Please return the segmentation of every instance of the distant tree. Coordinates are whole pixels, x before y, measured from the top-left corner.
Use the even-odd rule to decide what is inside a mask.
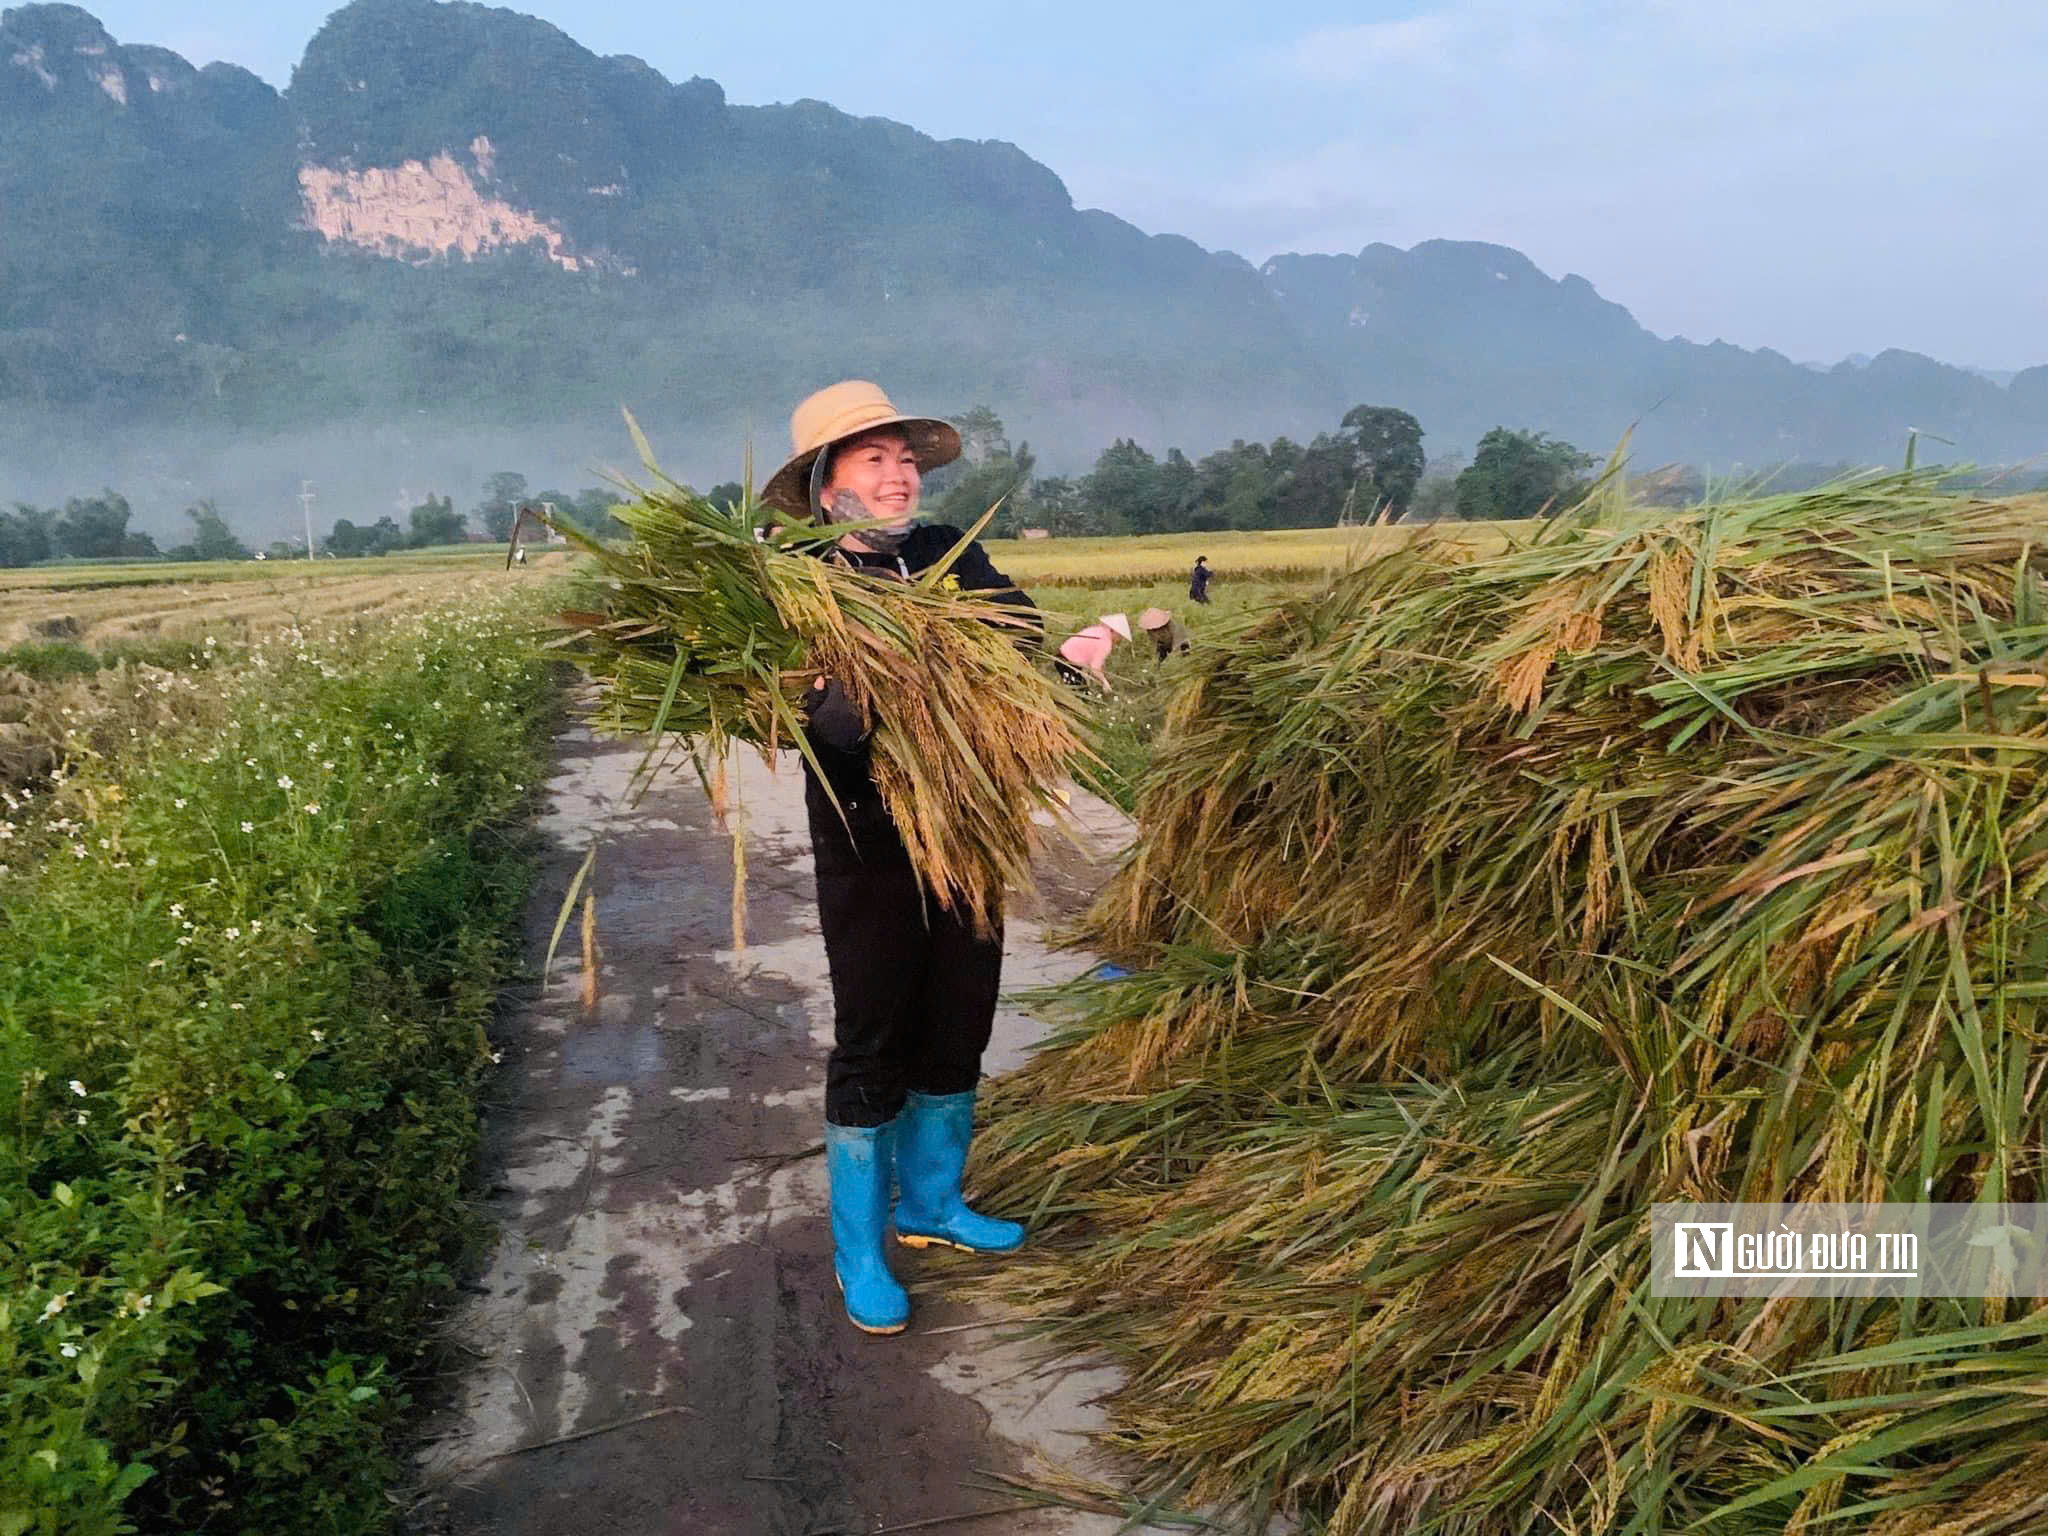
[[[1545,435],[1496,427],[1479,440],[1472,464],[1460,473],[1456,482],[1457,517],[1468,520],[1521,519],[1561,510],[1583,486],[1582,476],[1594,460],[1570,444]]]
[[[631,538],[631,530],[615,516],[615,509],[625,503],[621,493],[608,488],[592,487],[581,491],[572,502],[558,506],[558,513],[567,515],[580,527],[595,537],[606,540]]]
[[[744,497],[745,489],[739,481],[726,481],[713,486],[704,496],[714,505],[722,508],[739,504]]]
[[[1420,482],[1404,516],[1411,523],[1448,521],[1457,517],[1456,476],[1429,476]]]
[[[388,514],[369,527],[359,527],[347,519],[338,519],[328,537],[321,545],[322,552],[341,558],[364,557],[383,554],[405,546],[405,533]]]
[[[1011,449],[1002,420],[990,406],[976,405],[948,419],[960,434],[962,441],[962,456],[968,466],[980,466],[993,457],[1011,455]]]
[[[18,502],[12,512],[0,512],[0,567],[18,568],[52,559],[54,548],[50,530],[57,514]]]
[[[1228,447],[1206,456],[1195,466],[1198,477],[1198,512],[1188,526],[1201,531],[1228,529],[1258,529],[1272,526],[1277,504],[1275,479],[1265,445],[1238,439]],[[1283,439],[1282,461],[1291,462],[1300,451]]]
[[[528,498],[528,484],[525,475],[510,471],[500,471],[490,475],[485,483],[483,500],[475,510],[478,521],[492,539],[501,541],[509,539],[520,504]]]
[[[1706,498],[1706,481],[1704,476],[1697,468],[1681,464],[1669,464],[1628,479],[1629,500],[1642,505],[1681,508],[1695,506]]]
[[[108,491],[95,498],[70,498],[50,530],[57,552],[72,558],[95,559],[119,558],[124,552],[131,509],[125,498],[114,492]]]
[[[409,516],[411,530],[407,542],[411,547],[419,548],[464,542],[466,537],[466,517],[452,508],[452,497],[429,495],[425,502],[411,509]]]
[[[358,557],[367,553],[368,530],[359,528],[349,518],[339,518],[334,523],[327,537],[319,542],[322,552],[344,558]]]
[[[1390,506],[1393,519],[1405,513],[1425,470],[1426,458],[1422,445],[1424,433],[1417,419],[1406,411],[1391,407],[1359,405],[1347,412],[1341,424],[1349,437],[1358,489],[1357,511],[1368,516],[1382,505]]]
[[[152,536],[145,532],[131,531],[124,535],[119,552],[121,558],[134,560],[155,559],[161,557],[162,551]]]
[[[966,529],[972,527],[990,508],[1002,503],[986,534],[992,537],[1014,537],[1021,527],[1038,525],[1031,498],[1032,472],[1036,460],[1026,443],[1012,453],[1005,442],[1003,450],[967,469],[929,507],[928,515],[936,522]]]
[[[188,508],[186,514],[194,523],[194,536],[190,545],[180,548],[190,548],[194,560],[247,560],[252,553],[246,544],[236,536],[210,500],[203,500]]]
[[[1161,529],[1178,531],[1190,527],[1198,503],[1199,476],[1195,466],[1179,448],[1171,447],[1160,462],[1158,473],[1157,517]]]
[[[1094,533],[1147,533],[1159,531],[1160,496],[1159,465],[1152,455],[1131,439],[1118,439],[1098,457],[1097,463],[1082,483],[1081,496],[1088,509]]]
[[[1048,477],[1034,481],[1031,488],[1032,510],[1038,521],[1035,526],[1045,527],[1052,535],[1066,537],[1080,536],[1087,532],[1088,509],[1076,483],[1067,477]]]

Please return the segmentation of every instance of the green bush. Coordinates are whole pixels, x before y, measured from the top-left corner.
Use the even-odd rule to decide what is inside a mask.
[[[13,669],[40,683],[58,682],[95,675],[99,671],[125,663],[152,666],[169,670],[192,671],[241,656],[240,647],[224,654],[218,647],[194,641],[153,638],[118,639],[96,647],[69,640],[28,642],[0,649],[0,670]]]
[[[370,1532],[386,1519],[387,1445],[430,1302],[445,1293],[473,1226],[460,1199],[475,1145],[474,1090],[491,1057],[485,1028],[529,866],[521,829],[544,759],[548,687],[542,666],[513,651],[502,616],[432,619],[343,647],[294,636],[219,677],[234,692],[226,729],[148,744],[121,765],[90,764],[54,794],[8,810],[43,859],[0,879],[0,1083],[20,1084],[0,1123],[0,1536],[92,1536],[132,1530]]]
[[[23,643],[0,649],[0,668],[18,671],[38,682],[55,682],[95,674],[102,664],[94,652],[74,641],[41,641]]]

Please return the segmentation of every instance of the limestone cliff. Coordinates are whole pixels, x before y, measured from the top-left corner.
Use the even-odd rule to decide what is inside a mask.
[[[409,160],[397,166],[353,170],[306,164],[299,169],[305,225],[328,241],[353,245],[385,256],[419,262],[442,257],[470,260],[494,250],[540,243],[548,260],[569,273],[591,270],[600,264],[596,258],[572,253],[566,235],[552,223],[480,188],[477,180],[490,181],[495,152],[488,138],[479,136],[468,148],[476,176],[447,150],[425,161]]]

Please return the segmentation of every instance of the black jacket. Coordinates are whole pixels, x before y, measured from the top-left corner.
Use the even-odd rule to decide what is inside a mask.
[[[901,841],[879,798],[872,776],[867,735],[851,702],[835,681],[824,690],[812,689],[801,702],[809,742],[847,819],[843,826],[806,760],[807,801],[816,852],[821,861],[856,852],[864,856],[901,851]],[[938,524],[913,526],[896,556],[839,548],[822,551],[867,569],[892,570],[911,578],[945,557],[965,535],[959,528]],[[989,600],[1027,611],[1034,618],[1036,635],[1044,629],[1035,604],[994,566],[978,540],[967,547],[949,569],[963,590],[988,592]]]

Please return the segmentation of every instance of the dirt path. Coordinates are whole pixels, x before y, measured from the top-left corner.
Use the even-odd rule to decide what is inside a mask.
[[[729,947],[730,851],[691,775],[670,775],[632,811],[618,810],[638,749],[594,742],[579,729],[562,737],[546,829],[555,845],[526,920],[536,966],[590,829],[609,814],[611,830],[594,876],[603,990],[594,1011],[580,1006],[573,924],[548,991],[511,1011],[486,1146],[499,1244],[455,1333],[473,1363],[420,1459],[422,1497],[411,1529],[455,1536],[570,1536],[606,1532],[799,1536],[877,1532],[1003,1506],[977,1477],[1023,1470],[1035,1453],[1066,1462],[1081,1454],[1101,1376],[1044,1373],[929,1278],[909,1249],[891,1254],[914,1299],[911,1334],[869,1339],[845,1322],[832,1280],[821,1140],[822,1064],[832,1022],[798,773],[748,767],[738,786],[750,830],[750,945],[742,958]],[[1072,976],[1086,960],[1045,950],[1036,916],[1012,909],[1005,987]],[[1084,800],[1095,856],[1066,856],[1052,876],[1056,909],[1097,880],[1124,827],[1112,808]],[[979,1533],[1113,1531],[1116,1522],[1040,1511],[1002,1514],[957,1527]],[[1040,1027],[1006,1005],[989,1070],[1014,1064]]]

